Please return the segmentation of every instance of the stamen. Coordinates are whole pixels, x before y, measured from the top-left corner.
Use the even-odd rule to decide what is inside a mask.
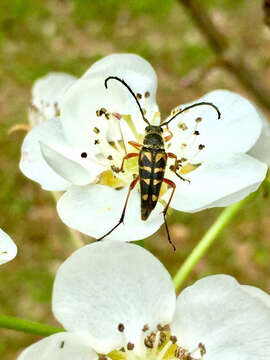
[[[137,99],[140,99],[138,100],[142,99],[142,94],[138,93],[136,95]]]
[[[98,139],[97,138],[94,142],[95,145],[100,144],[100,140]]]
[[[118,331],[120,332],[124,332],[125,329],[124,324],[120,323],[118,325]]]
[[[150,97],[150,92],[148,91],[146,91],[144,95],[146,99],[147,98]]]
[[[148,331],[149,329],[149,328],[148,324],[145,324],[142,330],[144,332]]]
[[[113,159],[112,155],[108,155],[107,159],[109,160],[113,160]]]
[[[180,122],[178,125],[179,128],[184,131],[188,129],[187,125],[183,122]]]
[[[168,341],[166,345],[163,348],[158,355],[156,360],[162,360],[164,357],[166,353],[172,344],[173,344],[172,341]]]
[[[203,118],[200,117],[196,118],[195,122],[196,121],[198,123],[199,123],[203,120],[201,119]]]
[[[206,353],[206,349],[204,345],[205,344],[199,343],[198,348],[199,346],[200,353],[202,358]]]
[[[82,158],[87,158],[87,153],[86,152],[82,152],[81,155]]]
[[[170,336],[170,341],[171,339],[172,344],[176,344],[177,342],[177,337],[175,336]]]
[[[100,131],[97,127],[94,127],[93,129],[94,133],[98,134]]]
[[[160,344],[160,331],[157,331],[156,335],[155,333],[155,337],[153,347],[152,353],[153,357],[155,357],[159,346]]]
[[[107,356],[103,354],[100,354],[99,356],[99,360],[108,360]]]
[[[205,148],[205,145],[201,144],[198,146],[199,151],[200,150],[201,150]]]
[[[132,351],[134,348],[134,344],[130,342],[127,344],[127,350]]]

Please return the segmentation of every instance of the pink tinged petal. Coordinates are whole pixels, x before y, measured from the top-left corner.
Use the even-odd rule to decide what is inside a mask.
[[[58,201],[57,207],[58,213],[61,219],[66,225],[83,233],[99,239],[114,226],[118,223],[123,209],[128,189],[127,187],[121,190],[116,190],[107,186],[95,184],[87,186],[81,187],[72,186]],[[140,211],[140,195],[135,188],[131,193],[127,208],[124,222],[108,236],[104,240],[133,241],[145,238],[156,232],[163,223],[163,218],[162,213],[163,207],[159,202],[147,221],[142,221]]]
[[[175,308],[175,294],[173,285],[169,274],[160,262],[146,250],[139,246],[117,242],[107,242],[103,241],[86,246],[72,254],[60,267],[56,276],[53,292],[53,311],[56,317],[67,330],[79,333],[89,338],[89,343],[97,352],[106,353],[123,346],[123,336],[118,330],[119,323],[124,324],[126,340],[138,347],[143,326],[148,323],[150,329],[155,328],[157,324],[166,324],[171,321]]]
[[[31,125],[34,126],[43,121],[48,120],[57,116],[61,108],[60,102],[62,97],[65,92],[76,80],[76,78],[68,74],[64,73],[56,73],[52,72],[41,78],[36,81],[33,86],[32,91],[32,105],[29,110],[29,120]]]
[[[177,307],[175,317],[171,326],[173,333],[179,338],[179,343],[190,350],[195,348],[201,342],[205,345],[206,351],[205,360],[251,360],[255,359],[266,360],[270,359],[270,343],[269,339],[270,329],[270,307],[260,297],[253,294],[244,287],[239,284],[234,278],[224,275],[208,276],[198,281],[193,285],[185,289],[179,296],[177,300]]]
[[[141,57],[135,54],[113,54],[103,58],[92,65],[82,78],[90,78],[93,76],[99,76],[105,79],[110,76],[116,76],[124,80],[131,88],[136,95],[139,94],[142,96],[140,100],[141,106],[146,109],[146,116],[151,122],[154,113],[158,111],[158,107],[156,103],[157,77],[155,72],[150,63]],[[137,124],[141,131],[145,128],[145,124],[139,118]],[[144,97],[146,93],[148,97]],[[117,85],[121,87],[121,84]]]
[[[190,184],[181,180],[174,175],[172,177],[177,186],[171,205],[172,208],[182,211],[190,212],[194,212],[213,207],[223,207],[239,201],[244,198],[252,192],[256,191],[264,179],[266,174],[267,168],[266,164],[262,163],[246,154],[220,154],[220,157],[205,162],[195,170],[184,176],[185,178],[190,179]],[[169,193],[166,193],[165,199],[169,198]]]
[[[72,333],[64,332],[52,335],[37,342],[33,344],[24,350],[18,358],[18,360],[97,360],[98,358],[97,354],[90,346],[87,340],[82,337]]]
[[[180,121],[185,123],[190,129],[195,123],[195,119],[200,117],[203,120],[198,124],[198,128],[200,135],[196,137],[195,147],[202,143],[205,147],[196,158],[196,162],[202,161],[212,157],[217,153],[228,152],[237,152],[244,153],[251,149],[258,139],[262,130],[262,124],[260,115],[252,103],[243,97],[235,93],[225,90],[216,90],[207,94],[201,98],[191,103],[180,106],[182,109],[188,105],[200,102],[210,102],[217,106],[221,113],[221,118],[217,120],[217,113],[211,106],[202,106],[196,107],[185,112],[176,119],[171,122],[169,127],[173,131],[175,138],[172,139],[172,146],[169,151],[180,153],[179,141],[181,133],[177,125]]]
[[[62,127],[59,119],[51,119],[40,124],[33,128],[26,136],[23,143],[21,153],[20,168],[24,175],[40,184],[44,190],[57,191],[65,190],[67,188],[71,185],[69,181],[67,181],[56,173],[47,163],[41,154],[40,145],[40,141],[46,142],[47,145],[51,146],[55,145],[60,146],[67,146],[62,130]]]
[[[10,261],[16,257],[17,253],[17,247],[13,241],[4,231],[0,229],[0,265],[1,265]]]
[[[41,142],[40,141],[41,152],[44,158],[48,164],[55,172],[68,181],[73,184],[82,186],[90,183],[97,180],[97,176],[106,169],[92,162],[90,170],[86,168],[81,164],[79,162],[79,160],[86,165],[90,163],[79,158],[74,157],[71,150],[71,154],[67,151],[63,151],[63,154],[57,151],[52,148]],[[73,157],[73,159],[67,157],[69,156]],[[65,148],[61,150],[66,150]]]

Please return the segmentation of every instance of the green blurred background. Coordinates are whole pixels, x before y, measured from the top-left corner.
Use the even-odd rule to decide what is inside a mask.
[[[27,122],[27,110],[30,100],[31,86],[34,80],[50,71],[64,71],[79,76],[97,59],[113,52],[135,52],[149,60],[156,70],[159,78],[158,101],[163,114],[167,114],[175,106],[198,97],[211,89],[226,88],[251,96],[230,73],[218,67],[213,67],[208,71],[203,67],[215,60],[214,54],[201,33],[184,9],[174,0],[109,0],[97,1],[75,0],[71,1],[59,0],[1,0],[0,5],[0,205],[0,226],[14,238],[19,248],[18,257],[12,262],[0,267],[0,313],[27,318],[56,325],[51,312],[50,301],[54,275],[59,265],[73,250],[69,231],[58,218],[51,194],[40,189],[39,185],[30,181],[21,174],[18,168],[21,144],[25,133],[19,131],[7,136],[8,129],[16,123]],[[262,193],[245,207],[226,229],[193,271],[186,284],[208,274],[225,273],[235,276],[240,282],[259,286],[266,291],[270,291],[270,216],[269,197]],[[219,27],[229,40],[232,48],[238,48],[267,87],[270,79],[270,30],[264,25],[261,1],[227,0],[202,0],[204,4]],[[177,246],[177,252],[173,253],[167,242],[165,232],[163,228],[146,241],[146,247],[160,259],[173,274],[221,211],[219,208],[195,214],[174,213],[170,218],[172,236]],[[9,330],[0,330],[0,358],[7,360],[16,359],[17,354],[25,347],[38,339],[38,337]]]

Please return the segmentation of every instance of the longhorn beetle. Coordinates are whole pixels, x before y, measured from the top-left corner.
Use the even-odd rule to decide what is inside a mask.
[[[218,108],[213,104],[209,102],[201,102],[190,105],[174,114],[169,120],[164,122],[157,126],[151,125],[149,121],[145,116],[144,112],[134,92],[126,82],[118,77],[114,76],[110,76],[105,79],[105,88],[108,89],[108,80],[115,80],[121,83],[125,86],[136,101],[142,117],[146,124],[144,139],[142,144],[132,141],[127,142],[139,151],[139,153],[129,153],[124,156],[119,171],[123,171],[125,160],[138,156],[139,175],[131,182],[120,219],[116,225],[98,240],[102,240],[117,228],[120,224],[124,222],[125,213],[130,194],[139,180],[140,182],[141,204],[141,218],[144,222],[148,218],[158,201],[162,183],[163,182],[173,189],[168,201],[162,213],[163,214],[168,240],[175,251],[175,246],[171,240],[166,218],[166,214],[175,191],[176,187],[174,182],[164,177],[166,167],[168,158],[174,159],[174,164],[170,168],[181,180],[190,182],[177,173],[179,166],[179,161],[174,153],[165,151],[164,143],[168,142],[173,136],[172,132],[168,129],[168,124],[183,112],[197,106],[206,105],[213,107],[217,112],[219,120],[221,114]],[[166,125],[169,135],[164,137],[162,127]]]

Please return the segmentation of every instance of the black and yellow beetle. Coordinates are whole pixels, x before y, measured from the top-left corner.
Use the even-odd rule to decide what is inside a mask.
[[[128,143],[139,151],[139,153],[129,153],[124,156],[119,171],[123,171],[125,160],[138,156],[139,175],[131,182],[124,206],[119,222],[110,230],[98,240],[101,240],[112,232],[124,221],[125,213],[129,197],[131,192],[134,188],[138,181],[140,181],[141,205],[141,218],[143,221],[147,220],[152,211],[155,207],[159,198],[162,182],[166,183],[172,190],[169,200],[163,211],[163,216],[169,242],[175,251],[175,246],[171,240],[166,219],[166,214],[175,191],[176,187],[174,182],[164,177],[168,158],[174,159],[174,164],[170,168],[182,181],[189,181],[181,176],[177,171],[179,169],[180,163],[175,154],[165,151],[165,143],[170,140],[173,136],[172,132],[168,128],[168,124],[179,115],[185,111],[197,106],[206,105],[213,107],[217,112],[219,120],[221,115],[219,109],[213,104],[209,102],[199,102],[186,107],[178,111],[167,121],[156,126],[151,124],[145,116],[140,104],[136,96],[131,88],[124,80],[114,76],[109,76],[105,81],[105,85],[106,89],[109,80],[116,80],[123,84],[129,91],[135,100],[138,106],[143,119],[147,124],[144,137],[143,145],[130,140]],[[166,126],[169,135],[164,137],[163,134],[163,126]]]

